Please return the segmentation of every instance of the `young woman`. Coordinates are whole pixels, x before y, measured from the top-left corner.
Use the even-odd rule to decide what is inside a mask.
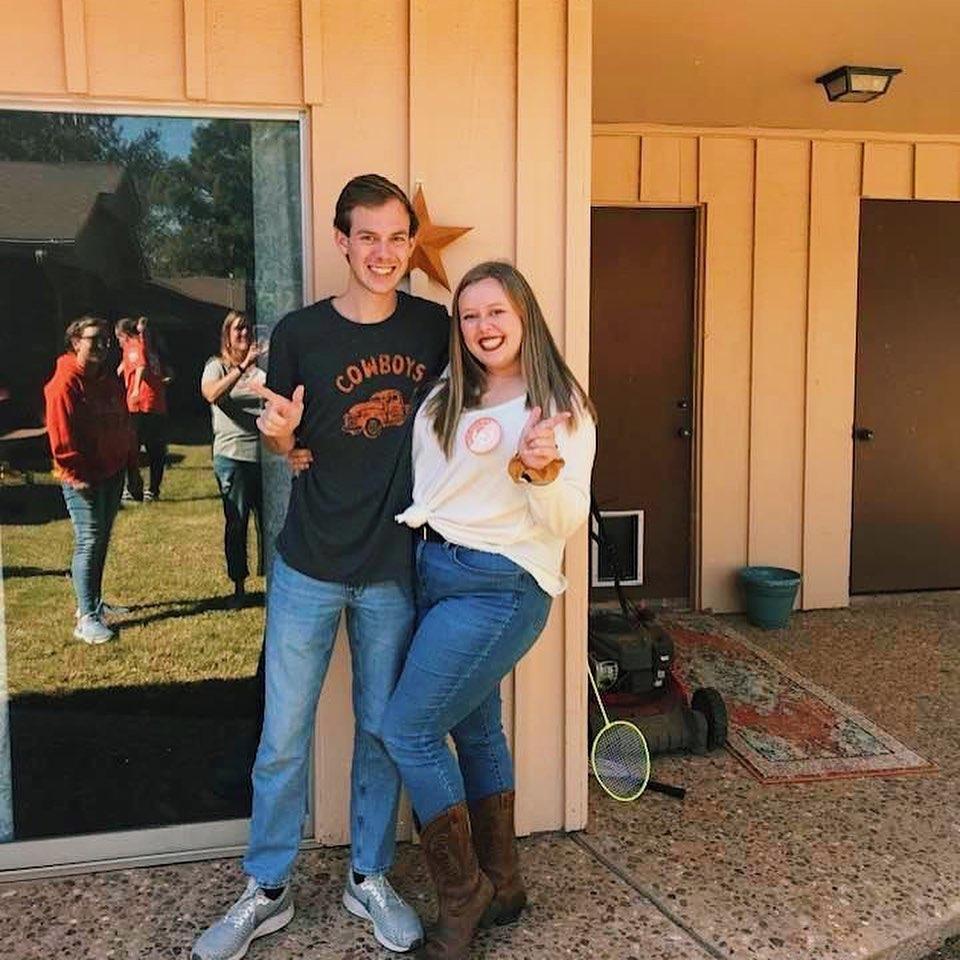
[[[47,426],[54,465],[54,475],[59,479],[73,528],[74,548],[71,566],[72,582],[77,602],[75,638],[91,645],[110,641],[116,634],[104,621],[112,614],[130,612],[125,608],[103,602],[102,583],[112,528],[120,503],[126,469],[135,457],[135,439],[121,384],[113,374],[107,359],[111,340],[106,321],[86,315],[69,324],[65,334],[66,352],[58,358],[54,375],[44,387]]]
[[[263,404],[251,385],[265,382],[265,373],[256,366],[256,360],[265,350],[254,340],[248,319],[241,312],[229,311],[222,325],[220,354],[210,358],[204,368],[201,380],[201,393],[211,406],[213,430],[213,466],[221,495],[225,521],[224,546],[228,576],[235,586],[231,604],[239,608],[245,601],[245,583],[248,573],[247,550],[249,519],[253,512],[258,534],[258,548],[262,559],[261,517],[262,513],[262,489],[258,430],[255,422]]]
[[[467,272],[454,294],[449,375],[428,396],[416,416],[413,434],[414,502],[396,519],[422,532],[417,547],[418,624],[400,680],[383,716],[381,735],[402,776],[420,823],[422,847],[438,893],[439,919],[426,941],[425,955],[433,960],[463,958],[479,922],[511,922],[527,902],[514,843],[513,770],[501,720],[500,682],[532,645],[545,625],[552,599],[566,588],[560,568],[565,541],[588,518],[590,477],[595,451],[595,415],[591,403],[558,352],[530,286],[514,266],[488,261]],[[457,746],[456,759],[446,743],[448,732]]]

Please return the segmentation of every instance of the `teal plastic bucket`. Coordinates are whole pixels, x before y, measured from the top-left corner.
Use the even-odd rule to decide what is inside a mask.
[[[749,566],[740,569],[738,576],[744,596],[748,621],[752,624],[767,629],[783,628],[787,625],[801,582],[801,574],[797,571],[785,568],[766,566]]]

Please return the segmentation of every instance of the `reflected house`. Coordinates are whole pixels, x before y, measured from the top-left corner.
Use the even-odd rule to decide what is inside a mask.
[[[191,418],[197,420],[196,427],[206,432],[209,426],[209,409],[199,392],[198,386],[204,364],[210,356],[219,352],[220,329],[226,312],[231,309],[242,311],[246,309],[247,300],[246,281],[241,278],[206,276],[185,276],[181,277],[155,277],[119,290],[124,314],[148,316],[161,348],[164,362],[174,371],[174,378],[167,388],[168,401],[171,413],[179,415],[177,419]]]
[[[85,312],[101,312],[112,300],[111,291],[142,282],[145,272],[135,229],[139,214],[139,202],[132,180],[121,166],[100,162],[50,163],[0,161],[0,354],[5,358],[0,375],[13,398],[0,409],[0,429],[3,433],[18,426],[35,426],[42,421],[42,388],[62,347],[63,332],[71,320]]]
[[[244,280],[209,276],[150,278],[139,235],[142,206],[133,177],[122,165],[104,162],[52,163],[0,161],[0,353],[4,358],[0,384],[10,389],[13,401],[0,405],[0,434],[42,423],[42,388],[63,348],[63,330],[78,315],[89,312],[113,321],[125,315],[149,316],[168,365],[178,374],[169,391],[171,411],[203,416],[207,411],[195,388],[205,359],[218,350],[219,328],[226,309],[244,309],[247,300]]]

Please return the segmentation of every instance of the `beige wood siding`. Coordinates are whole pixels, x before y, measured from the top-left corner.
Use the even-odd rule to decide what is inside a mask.
[[[531,279],[574,371],[586,378],[589,335],[590,67],[590,0],[455,0],[383,0],[365,5],[345,0],[161,0],[34,0],[0,34],[0,106],[57,104],[54,109],[134,108],[161,113],[167,108],[300,109],[307,117],[308,239],[315,297],[340,289],[344,281],[344,263],[331,244],[332,207],[340,187],[353,174],[376,170],[411,188],[421,182],[434,220],[474,228],[443,254],[451,283],[481,258],[513,258]],[[572,539],[566,563],[572,589],[556,602],[541,642],[504,684],[506,725],[515,750],[518,787],[518,828],[523,832],[584,826],[586,821],[586,693],[583,673],[586,625],[586,538],[583,532]],[[348,774],[352,743],[349,656],[340,638],[317,713],[315,759],[315,832],[318,839],[339,844],[348,838]],[[418,273],[411,278],[412,290],[448,303],[450,295]],[[401,836],[409,835],[409,814],[400,823]],[[638,157],[631,173],[635,193]]]
[[[624,124],[594,125],[593,204],[702,205],[705,223],[699,510],[700,605],[720,610],[739,609],[734,571],[745,563],[775,564],[801,569],[805,578],[800,603],[805,608],[844,606],[849,602],[849,569],[857,265],[860,198],[960,200],[960,138],[795,131],[727,130]]]

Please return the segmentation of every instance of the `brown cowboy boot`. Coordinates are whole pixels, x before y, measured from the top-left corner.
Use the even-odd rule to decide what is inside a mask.
[[[461,803],[445,811],[424,827],[421,833],[421,845],[429,871],[437,889],[439,908],[437,923],[427,933],[426,942],[420,955],[430,960],[465,960],[470,942],[485,911],[493,898],[493,885],[480,869],[470,836],[467,804]]]
[[[482,918],[481,926],[504,925],[515,921],[527,903],[527,897],[520,871],[514,824],[514,791],[505,791],[480,799],[469,806],[474,845],[481,868],[494,885],[496,895]]]

